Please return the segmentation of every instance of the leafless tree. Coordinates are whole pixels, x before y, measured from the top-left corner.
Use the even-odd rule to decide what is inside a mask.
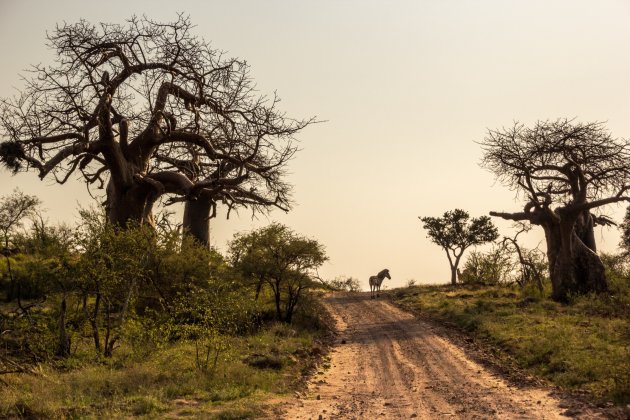
[[[514,248],[520,268],[520,274],[516,280],[516,282],[519,286],[523,287],[529,284],[535,284],[541,294],[543,292],[544,284],[543,286],[544,273],[546,264],[543,263],[544,259],[541,252],[536,248],[530,250],[522,247],[518,242],[518,236],[531,230],[532,225],[524,222],[516,222],[515,226],[518,230],[512,237],[504,236],[501,244],[505,249]]]
[[[261,154],[276,153],[272,167],[282,167],[295,151],[291,137],[312,121],[290,119],[276,109],[278,99],[258,95],[246,61],[225,57],[223,53],[193,35],[190,20],[180,15],[174,22],[164,23],[133,17],[125,25],[111,24],[93,25],[85,21],[60,25],[47,36],[49,45],[56,53],[57,60],[50,66],[36,65],[18,96],[2,100],[0,115],[1,133],[5,140],[0,146],[0,160],[14,171],[37,169],[40,177],[54,176],[57,182],[64,184],[75,172],[89,185],[106,186],[108,219],[122,227],[129,222],[153,224],[152,208],[157,199],[166,194],[172,194],[192,202],[224,187],[271,171]],[[197,178],[169,159],[208,167]],[[265,148],[267,143],[273,143],[272,149]]]
[[[552,296],[555,300],[564,301],[572,293],[601,292],[607,290],[607,282],[602,262],[596,252],[594,229],[595,225],[608,225],[612,223],[611,219],[602,215],[593,215],[593,210],[609,204],[630,200],[628,194],[630,179],[630,144],[629,140],[613,138],[602,122],[580,123],[565,118],[554,121],[539,121],[531,129],[517,122],[512,127],[489,131],[482,143],[484,154],[482,165],[494,173],[501,182],[523,195],[526,201],[523,211],[511,213],[491,211],[491,215],[514,221],[522,221],[541,226],[545,233],[550,275],[553,289]]]
[[[228,218],[232,210],[241,207],[248,207],[253,213],[264,212],[274,207],[288,212],[291,204],[291,185],[284,181],[286,164],[297,150],[292,144],[292,136],[301,126],[287,126],[283,123],[274,126],[270,122],[264,132],[250,133],[245,132],[235,133],[230,140],[232,151],[239,147],[252,156],[248,167],[239,166],[228,160],[211,160],[201,155],[196,155],[190,160],[174,159],[170,157],[159,155],[158,159],[164,164],[180,170],[195,182],[207,186],[195,197],[183,196],[174,198],[169,202],[185,201],[183,224],[184,231],[190,234],[201,243],[209,246],[209,220],[216,216],[217,206],[220,203],[227,207]],[[278,149],[279,144],[285,145]],[[252,146],[258,149],[253,151]]]

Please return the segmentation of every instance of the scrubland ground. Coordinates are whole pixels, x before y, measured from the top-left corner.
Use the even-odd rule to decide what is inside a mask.
[[[615,290],[609,295],[593,295],[577,297],[568,304],[562,304],[524,293],[518,287],[502,286],[469,287],[433,286],[423,286],[394,290],[391,295],[394,302],[425,317],[457,327],[486,346],[502,364],[516,367],[565,389],[585,393],[601,405],[613,403],[622,405],[630,402],[630,309],[628,297]]]
[[[626,418],[628,414],[630,367],[628,355],[630,322],[624,298],[616,295],[578,297],[569,304],[559,304],[509,286],[416,286],[392,291],[373,301],[366,293],[331,293],[322,299],[335,324],[334,344],[327,355],[327,333],[319,316],[321,308],[291,325],[271,322],[254,333],[223,338],[225,345],[214,368],[213,357],[200,370],[198,352],[193,341],[176,342],[145,352],[123,345],[109,358],[97,358],[85,349],[76,349],[70,358],[31,365],[28,372],[0,375],[0,418],[115,418],[135,416],[142,418],[284,418],[288,419],[369,418]],[[90,346],[88,338],[74,342],[79,346]]]
[[[283,324],[273,324],[252,335],[226,338],[226,348],[220,355],[215,369],[211,369],[212,357],[208,369],[203,370],[196,367],[196,349],[194,343],[174,343],[150,354],[133,354],[130,349],[119,348],[111,359],[94,360],[93,356],[72,357],[62,362],[38,364],[27,373],[9,374],[0,376],[0,418],[120,418],[125,417],[154,418],[176,418],[181,417],[230,419],[257,418],[261,416],[268,402],[302,387],[301,382],[324,351],[319,342],[324,332]]]
[[[333,349],[328,364],[329,370],[322,370],[311,380],[307,391],[299,398],[288,402],[277,410],[277,415],[287,419],[330,418],[348,419],[385,418],[469,418],[549,419],[575,417],[603,419],[604,415],[597,409],[557,393],[554,389],[527,381],[518,382],[494,369],[476,361],[468,355],[465,348],[458,345],[452,331],[422,320],[399,308],[386,298],[371,300],[368,293],[338,293],[327,297],[326,303],[335,317],[338,331],[337,344]]]

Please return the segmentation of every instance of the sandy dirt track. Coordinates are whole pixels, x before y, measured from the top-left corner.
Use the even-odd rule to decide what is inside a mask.
[[[371,300],[368,293],[338,293],[325,298],[325,303],[334,317],[338,333],[337,342],[331,352],[330,367],[319,372],[312,379],[305,395],[286,403],[275,415],[287,419],[365,419],[415,418],[424,419],[460,418],[465,419],[527,419],[598,418],[595,413],[567,409],[568,405],[552,396],[549,389],[516,387],[469,358],[462,349],[440,334],[435,333],[433,326],[396,307],[384,298]]]

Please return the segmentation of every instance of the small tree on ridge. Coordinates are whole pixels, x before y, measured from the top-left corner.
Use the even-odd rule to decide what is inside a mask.
[[[451,282],[454,286],[457,282],[457,269],[462,256],[465,250],[471,246],[478,245],[488,242],[494,241],[498,236],[498,230],[492,223],[489,217],[485,216],[470,219],[470,215],[465,211],[461,209],[456,209],[445,212],[442,217],[418,217],[424,223],[423,227],[427,230],[427,236],[433,242],[441,247],[446,252],[451,271]]]

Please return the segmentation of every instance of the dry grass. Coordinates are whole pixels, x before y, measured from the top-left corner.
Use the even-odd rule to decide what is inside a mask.
[[[630,401],[630,288],[626,279],[614,279],[612,295],[603,296],[584,296],[574,299],[570,305],[563,305],[514,287],[505,286],[479,287],[419,286],[394,290],[392,296],[403,305],[422,312],[442,321],[453,323],[473,335],[484,340],[532,374],[545,378],[557,385],[570,389],[586,391],[600,399],[626,403]]]
[[[83,360],[75,360],[75,366],[63,370],[41,365],[34,374],[3,375],[6,385],[0,385],[0,417],[57,418],[82,418],[143,417],[192,415],[213,418],[253,418],[258,414],[265,400],[289,392],[297,386],[303,370],[307,369],[315,358],[316,336],[311,332],[292,329],[284,325],[275,325],[257,334],[247,337],[231,337],[228,351],[221,355],[216,372],[202,372],[195,367],[195,349],[192,343],[173,344],[145,358],[132,360],[123,350],[113,360],[87,363]],[[256,368],[243,361],[252,354],[273,356],[281,364],[278,369]]]

